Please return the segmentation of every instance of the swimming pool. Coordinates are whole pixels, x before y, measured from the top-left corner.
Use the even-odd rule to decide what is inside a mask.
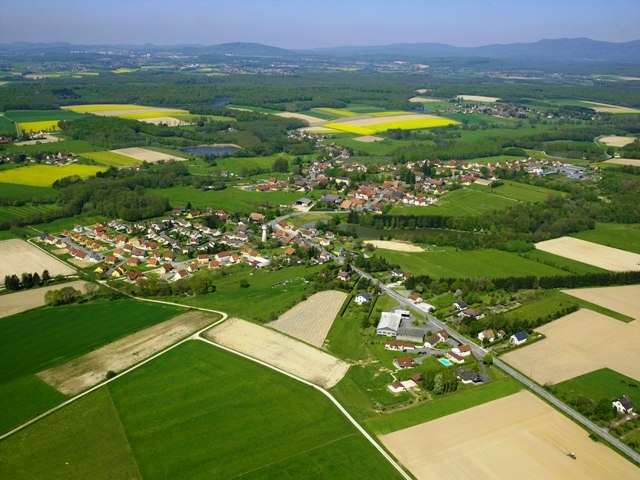
[[[451,366],[452,364],[448,359],[444,358],[438,358],[438,361],[444,365],[447,366]]]

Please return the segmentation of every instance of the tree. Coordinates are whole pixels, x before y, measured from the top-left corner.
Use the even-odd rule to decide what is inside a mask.
[[[286,158],[283,157],[279,157],[274,160],[272,167],[272,171],[284,173],[288,171],[289,169],[289,164]]]
[[[241,279],[239,282],[239,287],[242,288],[248,288],[250,286],[248,281],[246,280],[248,279]]]
[[[493,364],[493,356],[489,353],[487,353],[483,358],[483,362],[484,364],[489,366]]]
[[[441,395],[444,391],[444,383],[443,374],[439,373],[435,375],[434,380],[434,385],[433,390],[434,394]]]
[[[44,284],[48,283],[51,279],[49,272],[46,268],[45,270],[43,270],[41,278],[43,284]]]

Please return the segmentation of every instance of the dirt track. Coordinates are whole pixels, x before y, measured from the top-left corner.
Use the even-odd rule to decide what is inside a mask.
[[[316,294],[296,305],[282,315],[275,321],[268,324],[268,326],[318,347],[322,346],[335,318],[347,296],[345,293],[336,291],[324,291]]]
[[[204,333],[205,337],[213,341],[265,362],[325,388],[330,388],[339,382],[347,372],[349,364],[330,355],[278,332],[269,329],[240,319],[233,318]]]
[[[35,308],[40,307],[45,305],[44,298],[46,292],[52,290],[57,290],[66,287],[72,287],[83,292],[84,285],[88,282],[80,281],[72,282],[46,287],[28,290],[0,296],[0,318],[8,316]]]
[[[201,312],[189,312],[125,337],[69,362],[39,373],[40,378],[63,393],[73,396],[105,380],[107,371],[120,372],[151,356],[213,322],[212,317]]]
[[[640,470],[631,463],[603,444],[590,440],[588,433],[528,391],[523,391],[449,416],[379,437],[383,443],[417,479],[469,478],[474,480],[529,479],[533,480],[546,479],[590,479],[599,480],[639,478]],[[567,456],[568,452],[576,452],[576,461]]]

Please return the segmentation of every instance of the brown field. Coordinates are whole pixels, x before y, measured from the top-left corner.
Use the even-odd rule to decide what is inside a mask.
[[[381,141],[385,140],[384,139],[384,138],[371,135],[366,135],[364,136],[356,137],[352,140],[354,140],[365,143],[371,143]]]
[[[597,139],[600,143],[610,146],[619,147],[623,147],[626,145],[633,143],[636,139],[636,137],[616,136],[604,136]]]
[[[568,294],[630,317],[640,321],[640,308],[638,308],[638,298],[640,298],[640,285],[628,285],[626,286],[605,287],[591,288],[584,288],[564,290],[562,291]]]
[[[276,116],[287,118],[295,118],[303,120],[307,122],[311,125],[321,123],[326,123],[327,120],[324,120],[317,117],[314,117],[310,115],[290,112],[277,113]]]
[[[185,121],[177,119],[172,117],[163,116],[161,117],[147,118],[143,118],[139,119],[139,121],[152,124],[157,125],[163,124],[172,127],[177,126],[188,125],[189,123]]]
[[[281,333],[269,329],[240,319],[235,318],[225,322],[206,332],[204,336],[213,341],[279,368],[325,388],[330,388],[339,382],[347,372],[349,364],[315,348],[300,342]]]
[[[336,291],[324,291],[315,294],[306,300],[296,305],[282,315],[276,321],[270,322],[268,326],[317,347],[322,346],[335,318],[347,296],[345,293]]]
[[[167,161],[172,160],[183,161],[185,158],[177,156],[137,147],[131,147],[133,148],[128,148],[113,150],[111,152],[123,155],[142,161],[153,163],[160,161]]]
[[[142,108],[126,108],[110,110],[89,110],[89,113],[100,116],[113,116],[130,115],[135,114],[159,112],[164,115],[168,113],[182,114],[186,114],[190,113],[186,110],[176,109],[157,107],[146,107]]]
[[[611,271],[631,271],[640,270],[640,255],[622,250],[570,237],[562,237],[556,239],[540,242],[535,245],[536,249],[602,268]]]
[[[300,130],[312,133],[327,133],[336,132],[336,130],[334,129],[329,128],[320,126],[314,126],[310,127],[304,127],[300,129],[298,130]]]
[[[463,100],[468,101],[487,102],[492,103],[497,101],[501,99],[497,97],[492,97],[476,95],[458,95],[457,98]]]
[[[0,318],[8,316],[35,308],[40,307],[45,305],[44,298],[46,292],[52,290],[57,290],[66,287],[72,287],[84,293],[84,285],[88,282],[80,281],[72,282],[46,287],[28,290],[0,296]]]
[[[69,275],[75,273],[74,269],[30,244],[20,239],[12,239],[8,240],[0,241],[0,281],[4,286],[4,276],[16,274],[20,277],[22,273],[38,273],[40,276],[44,270],[48,270],[51,276],[62,275]]]
[[[399,251],[404,252],[421,252],[425,249],[414,244],[396,241],[372,240],[368,240],[363,242],[365,244],[370,244],[378,248],[389,250]]]
[[[533,344],[501,356],[503,360],[528,375],[540,384],[557,383],[606,367],[640,381],[640,361],[638,361],[638,345],[640,345],[640,320],[626,323],[587,309],[580,310],[536,329],[539,333],[544,334],[546,338]]]
[[[202,312],[189,312],[143,330],[116,341],[62,365],[41,372],[37,375],[47,383],[67,395],[75,395],[105,380],[107,371],[121,372],[153,355],[213,322],[211,317]]]
[[[441,100],[425,97],[420,96],[416,96],[409,99],[409,102],[413,103],[417,103],[436,102],[440,102]]]
[[[608,104],[596,102],[586,101],[581,102],[585,104],[597,112],[614,113],[640,113],[640,110],[632,108],[627,107]]]
[[[569,479],[584,480],[637,479],[640,475],[640,469],[606,446],[590,439],[587,432],[526,390],[458,413],[379,437],[385,446],[418,480],[423,479],[467,478],[477,480],[500,480],[504,479],[533,480],[562,480]],[[574,460],[567,455],[573,451],[578,458]]]
[[[640,159],[615,158],[611,158],[613,159],[607,160],[603,163],[606,163],[624,165],[640,166]]]

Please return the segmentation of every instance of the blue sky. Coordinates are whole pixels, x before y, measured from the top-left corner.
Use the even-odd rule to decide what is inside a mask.
[[[239,41],[256,42],[287,48],[307,48],[346,45],[381,45],[393,43],[442,43],[460,46],[475,46],[499,43],[531,42],[547,38],[582,37],[617,42],[640,39],[640,0],[223,0],[2,0],[0,11],[0,43],[19,41],[44,42],[60,41],[85,44],[176,44],[197,43],[207,45]]]

